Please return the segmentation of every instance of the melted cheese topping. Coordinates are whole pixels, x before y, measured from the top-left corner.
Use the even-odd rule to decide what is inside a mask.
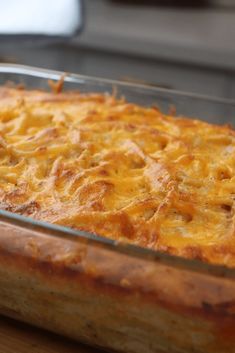
[[[105,94],[82,94],[78,92],[58,93],[49,93],[38,91],[27,91],[10,88],[0,88],[0,208],[38,219],[87,231],[117,240],[129,242],[144,247],[166,251],[178,255],[231,266],[235,266],[234,211],[235,185],[235,133],[231,128],[212,125],[199,121],[165,115],[154,107],[145,108]]]

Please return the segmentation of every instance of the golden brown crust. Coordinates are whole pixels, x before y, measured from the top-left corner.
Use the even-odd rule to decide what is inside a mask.
[[[49,222],[60,224],[149,248],[162,250],[177,255],[230,266],[235,266],[234,209],[235,133],[230,127],[211,125],[201,121],[174,117],[165,115],[156,108],[146,108],[117,99],[107,94],[82,94],[78,92],[52,93],[1,87],[0,95],[0,208]]]

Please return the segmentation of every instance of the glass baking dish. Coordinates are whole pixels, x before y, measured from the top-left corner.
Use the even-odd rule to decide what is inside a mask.
[[[96,235],[38,221],[5,211],[0,210],[0,313],[53,331],[91,345],[114,351],[136,353],[151,353],[155,352],[188,353],[225,353],[235,352],[235,269],[203,263],[198,260],[190,260],[113,241]],[[176,114],[200,118],[211,122],[232,124],[235,116],[235,101],[211,98],[171,91],[93,78],[68,73],[65,78],[64,90],[78,89],[89,92],[111,92],[115,89],[129,101],[145,105],[158,105],[163,111],[176,110]],[[48,79],[57,81],[63,73],[22,66],[5,64],[0,66],[0,85],[9,81],[19,84],[23,84],[28,88],[37,88],[48,89]]]

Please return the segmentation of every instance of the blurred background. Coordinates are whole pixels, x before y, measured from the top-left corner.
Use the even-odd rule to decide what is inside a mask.
[[[83,0],[83,26],[73,38],[55,38],[51,40],[24,39],[12,40],[0,37],[0,62],[10,62],[78,73],[87,75],[118,79],[202,94],[235,99],[235,0],[197,0],[193,1],[181,0]],[[65,14],[64,19],[68,21],[70,16]],[[14,13],[14,5],[11,12]]]

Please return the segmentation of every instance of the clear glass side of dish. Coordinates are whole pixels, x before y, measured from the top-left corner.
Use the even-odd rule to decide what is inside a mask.
[[[217,124],[234,124],[235,108],[235,100],[216,98],[176,91],[126,83],[116,81],[73,74],[65,73],[63,89],[66,90],[76,89],[82,92],[107,92],[112,93],[116,92],[117,96],[121,97],[125,97],[127,101],[146,106],[150,106],[154,105],[158,107],[164,112],[189,117],[196,118]],[[20,65],[0,64],[0,85],[8,83],[22,84],[29,88],[50,90],[47,80],[58,81],[64,73],[56,71],[41,69]]]
[[[234,270],[229,272],[221,267],[203,265],[196,261],[191,261],[147,251],[139,252],[139,249],[120,244],[115,246],[111,243],[80,234],[74,234],[62,228],[26,222],[19,217],[12,219],[1,216],[0,225],[0,312],[7,315],[56,332],[92,345],[123,352],[166,352],[231,353],[235,351],[235,337],[234,333],[235,317],[235,289]]]

